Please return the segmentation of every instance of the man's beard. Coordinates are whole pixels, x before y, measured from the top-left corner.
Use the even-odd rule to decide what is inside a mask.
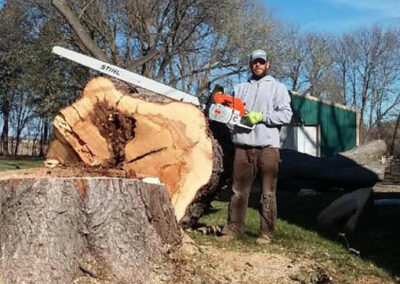
[[[258,80],[266,76],[267,74],[267,70],[265,70],[260,74],[262,75],[257,75],[253,72],[255,71],[251,71],[252,73],[252,78],[256,80]]]

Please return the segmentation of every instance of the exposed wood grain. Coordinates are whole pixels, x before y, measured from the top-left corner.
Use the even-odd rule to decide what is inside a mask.
[[[99,166],[124,170],[132,177],[143,176],[151,176],[158,177],[167,187],[178,220],[182,221],[186,215],[190,215],[191,207],[200,196],[214,191],[219,177],[218,173],[222,171],[221,160],[219,146],[213,138],[208,127],[208,120],[198,107],[189,103],[173,101],[159,95],[142,91],[121,82],[101,77],[90,80],[86,86],[80,98],[71,105],[61,110],[54,120],[54,126],[59,142],[53,142],[49,157],[58,160],[65,165],[71,165],[68,153],[72,149],[83,163],[90,166]],[[198,218],[200,213],[196,208],[196,213],[194,218]],[[65,149],[61,147],[64,143]]]

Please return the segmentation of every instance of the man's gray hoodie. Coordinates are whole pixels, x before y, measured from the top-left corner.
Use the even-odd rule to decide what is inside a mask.
[[[290,105],[290,97],[287,89],[284,85],[268,75],[258,80],[251,79],[247,82],[235,86],[234,91],[235,97],[241,98],[246,105],[246,112],[255,111],[263,113],[263,123],[256,124],[254,130],[250,131],[237,127],[233,128],[232,138],[233,144],[253,146],[263,146],[280,147],[279,130],[279,126],[290,123],[292,112]]]

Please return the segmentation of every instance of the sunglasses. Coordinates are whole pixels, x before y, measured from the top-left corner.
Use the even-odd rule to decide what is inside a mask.
[[[258,64],[262,65],[266,64],[266,61],[261,59],[256,59],[252,61],[251,64],[254,65]]]

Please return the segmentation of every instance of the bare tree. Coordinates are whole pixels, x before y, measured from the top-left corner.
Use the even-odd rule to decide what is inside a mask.
[[[348,105],[349,99],[348,97],[349,93],[347,89],[348,84],[349,80],[349,75],[351,62],[350,45],[348,42],[348,36],[344,36],[342,37],[336,37],[332,39],[331,45],[331,49],[332,55],[334,62],[334,68],[335,66],[337,76],[338,76],[341,87],[341,91],[340,93],[342,102],[344,105]]]
[[[21,141],[23,132],[28,123],[34,116],[33,109],[29,106],[28,102],[30,93],[25,90],[18,90],[15,95],[13,107],[10,118],[11,126],[11,131],[12,129],[14,143],[13,144],[14,149],[13,150],[14,155],[18,155],[18,149]]]
[[[51,2],[64,17],[69,25],[77,35],[76,46],[84,51],[88,51],[99,59],[106,60],[177,87],[187,91],[197,91],[205,86],[205,81],[218,79],[244,72],[243,64],[247,65],[247,55],[250,49],[266,46],[266,35],[270,30],[270,23],[266,18],[265,9],[260,9],[260,3],[253,0],[192,1],[182,0],[162,1],[158,0],[140,1],[136,0],[116,1],[105,0],[99,1],[74,1],[54,0]]]
[[[74,40],[74,36],[65,24],[54,17],[56,11],[44,13],[45,1],[34,3],[28,0],[16,0],[5,5],[0,11],[0,108],[3,120],[2,136],[3,154],[9,154],[8,143],[9,130],[13,130],[15,138],[14,144],[18,145],[19,140],[28,119],[34,115],[43,118],[47,121],[51,121],[54,114],[62,107],[76,98],[77,90],[81,88],[82,84],[88,77],[88,71],[69,63],[68,64],[51,54],[51,46],[65,41],[70,42]],[[14,122],[10,128],[9,124],[11,118]],[[51,133],[51,129],[46,129],[45,133]],[[46,127],[51,126],[47,122]],[[47,5],[48,10],[52,7]]]
[[[88,53],[102,60],[114,63],[189,92],[196,93],[205,88],[209,81],[224,80],[228,77],[247,73],[248,55],[251,49],[268,47],[268,35],[271,31],[273,24],[266,14],[262,1],[252,0],[195,1],[177,0],[166,1],[152,0],[146,2],[135,0],[118,1],[106,0],[95,1],[31,0],[16,0],[5,3],[0,12],[0,112],[3,118],[2,135],[3,153],[9,154],[8,141],[10,117],[16,122],[11,128],[16,137],[16,146],[31,114],[37,117],[31,123],[41,124],[41,145],[42,153],[49,135],[52,131],[50,121],[58,110],[75,99],[83,84],[91,74],[86,69],[51,55],[50,49],[54,45],[62,45]],[[25,100],[27,108],[22,111],[21,104],[16,105],[22,91],[30,98]]]
[[[13,2],[6,3],[0,11],[0,112],[2,113],[3,125],[1,136],[3,154],[8,156],[9,152],[8,142],[9,138],[9,119],[13,103],[14,90],[18,85],[18,80],[21,76],[22,72],[21,67],[21,53],[23,53],[25,43],[27,42],[27,35],[29,31],[29,27],[25,26],[23,19],[24,12],[18,4]]]
[[[304,71],[304,75],[306,78],[309,85],[309,90],[310,94],[319,97],[326,91],[326,86],[327,78],[331,75],[332,69],[332,65],[333,61],[331,56],[330,49],[329,39],[321,34],[313,33],[309,33],[305,35],[304,41],[306,52],[306,61]]]
[[[374,27],[361,29],[345,34],[336,40],[333,50],[333,56],[337,72],[340,76],[342,84],[342,94],[346,103],[358,108],[360,112],[360,128],[364,123],[366,126],[366,131],[364,134],[364,138],[368,139],[370,132],[376,124],[379,128],[383,119],[390,115],[400,101],[400,91],[398,84],[400,77],[398,60],[400,49],[400,42],[395,30],[391,28],[383,28],[375,25]]]
[[[273,48],[275,55],[272,59],[276,63],[272,65],[273,71],[278,78],[280,78],[288,84],[291,90],[301,92],[306,88],[304,73],[304,67],[306,60],[307,52],[305,46],[305,42],[304,35],[300,32],[300,28],[297,26],[281,24],[275,28],[273,35],[274,40],[273,41],[275,44]]]

